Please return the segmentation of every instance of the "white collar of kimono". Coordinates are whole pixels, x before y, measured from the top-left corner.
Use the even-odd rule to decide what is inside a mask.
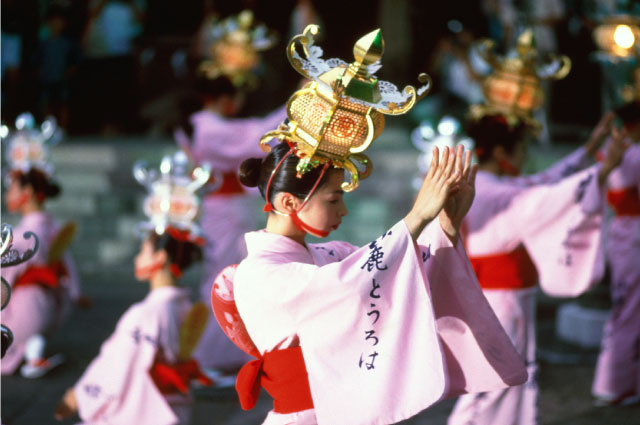
[[[291,257],[289,261],[301,261],[308,262],[311,257],[311,253],[306,246],[301,244],[286,236],[269,232],[265,230],[250,232],[245,235],[245,239],[248,251],[248,255],[258,255],[263,253],[282,254],[286,254],[289,256],[300,256],[300,258]]]

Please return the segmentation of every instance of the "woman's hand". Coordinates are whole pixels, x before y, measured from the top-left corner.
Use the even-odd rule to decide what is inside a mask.
[[[413,207],[409,213],[405,218],[405,222],[415,242],[426,225],[434,219],[439,214],[448,198],[450,193],[457,184],[461,181],[463,168],[462,163],[462,154],[456,155],[446,147],[443,149],[442,158],[440,158],[439,148],[434,147],[432,154],[432,161],[427,174],[419,191]]]
[[[78,411],[78,407],[77,402],[73,388],[69,388],[66,392],[62,399],[56,407],[54,412],[54,416],[56,420],[61,421],[72,417]]]
[[[585,150],[590,156],[594,157],[600,148],[606,137],[610,134],[615,119],[615,115],[611,110],[603,115],[598,123],[593,129],[587,142],[585,145]]]
[[[443,208],[439,215],[439,221],[442,228],[454,245],[455,245],[458,238],[460,227],[465,216],[471,207],[475,193],[475,178],[477,171],[477,165],[471,166],[471,151],[464,152],[463,146],[459,145],[456,152],[456,164],[461,164],[464,153],[464,166],[462,170],[462,177],[457,185],[453,187]]]
[[[598,175],[598,182],[602,185],[605,183],[607,178],[611,171],[617,167],[622,161],[625,152],[630,145],[630,143],[627,139],[627,132],[624,130],[618,130],[617,128],[613,128],[611,135],[611,141],[607,147],[607,151]]]

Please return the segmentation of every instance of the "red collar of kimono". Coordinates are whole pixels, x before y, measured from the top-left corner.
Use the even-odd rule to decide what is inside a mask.
[[[288,156],[295,152],[293,146],[279,162],[271,173],[265,191],[265,196],[266,202],[263,208],[263,212],[272,212],[284,216],[289,216],[294,224],[302,231],[310,234],[314,236],[323,238],[328,236],[329,232],[315,228],[305,223],[298,215],[298,214],[305,206],[317,188],[324,175],[331,164],[330,162],[326,162],[323,166],[320,175],[311,190],[305,198],[299,208],[295,211],[289,214],[285,214],[275,209],[273,205],[269,200],[269,191],[274,175],[281,166]]]

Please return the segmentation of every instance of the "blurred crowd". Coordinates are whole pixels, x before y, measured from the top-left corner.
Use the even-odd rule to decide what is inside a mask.
[[[278,46],[266,53],[261,71],[264,84],[250,95],[240,115],[263,113],[282,103],[297,81],[282,54],[287,41],[311,22],[320,23],[322,42],[327,55],[349,58],[353,36],[381,27],[389,44],[392,68],[382,70],[382,77],[413,83],[418,72],[427,72],[435,80],[432,99],[438,99],[437,109],[444,107],[462,114],[467,104],[477,102],[481,97],[479,81],[483,68],[467,53],[473,40],[490,36],[502,50],[512,46],[518,33],[526,26],[533,26],[539,51],[546,53],[561,52],[571,58],[575,70],[565,80],[555,83],[547,114],[555,121],[580,125],[592,125],[608,105],[600,90],[603,73],[591,55],[595,48],[591,35],[598,15],[610,13],[622,6],[633,8],[633,2],[609,0],[486,0],[471,2],[458,0],[436,5],[418,0],[395,1],[385,0],[339,2],[334,0],[279,0],[275,8],[272,2],[248,0],[234,2],[209,0],[178,2],[167,0],[2,0],[2,122],[13,122],[20,112],[31,111],[39,118],[52,114],[69,134],[93,134],[170,133],[177,122],[194,110],[195,70],[203,55],[203,30],[214,17],[225,17],[247,8],[252,9],[258,21],[265,22],[279,33]],[[577,95],[587,108],[572,108]]]

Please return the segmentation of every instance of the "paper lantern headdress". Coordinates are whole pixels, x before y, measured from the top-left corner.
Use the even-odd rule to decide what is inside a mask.
[[[314,44],[314,37],[318,32],[318,26],[309,24],[302,34],[294,37],[287,48],[287,55],[291,64],[301,75],[312,80],[291,96],[287,104],[288,120],[280,129],[266,133],[259,142],[266,153],[271,149],[267,143],[274,137],[282,141],[286,140],[300,159],[297,169],[299,176],[322,164],[329,164],[346,169],[351,175],[350,182],[343,183],[343,190],[350,191],[358,187],[360,180],[368,176],[372,168],[370,159],[363,153],[384,128],[384,115],[396,115],[408,112],[420,97],[426,96],[431,84],[427,74],[420,74],[419,79],[424,85],[417,90],[411,86],[406,86],[401,92],[394,84],[379,80],[374,74],[381,66],[380,62],[384,49],[384,42],[380,29],[373,31],[358,40],[353,48],[355,62],[347,63],[339,59],[322,59],[322,49]],[[299,42],[304,52],[304,59],[296,49]]]
[[[562,79],[568,74],[571,68],[571,60],[566,56],[550,56],[546,61],[541,61],[535,48],[535,41],[531,30],[526,30],[519,36],[516,49],[512,54],[502,57],[494,52],[495,44],[490,40],[483,40],[478,45],[478,50],[482,58],[494,69],[483,81],[483,90],[485,97],[485,105],[472,105],[471,110],[471,118],[478,119],[485,115],[503,114],[511,124],[521,120],[535,128],[539,128],[539,123],[533,119],[532,112],[543,104],[543,92],[540,86],[540,81],[546,79]]]
[[[209,57],[200,64],[200,70],[207,78],[212,79],[222,76],[226,77],[237,87],[250,87],[256,84],[256,77],[254,73],[260,62],[260,52],[266,50],[275,45],[277,38],[274,32],[270,31],[264,24],[255,24],[253,14],[250,10],[245,10],[236,16],[232,16],[223,20],[213,22],[208,30],[206,43]]]
[[[15,129],[11,130],[3,124],[0,130],[0,135],[7,143],[6,159],[9,171],[20,171],[26,173],[32,168],[36,168],[42,172],[48,177],[52,177],[54,169],[51,159],[50,147],[61,141],[62,135],[60,130],[57,126],[55,118],[51,117],[46,119],[38,128],[36,126],[34,117],[29,113],[23,113],[18,116],[15,122]]]
[[[208,166],[203,166],[192,168],[183,153],[179,151],[172,156],[165,156],[160,163],[159,173],[155,170],[149,170],[143,162],[137,162],[133,168],[133,174],[137,181],[146,187],[149,192],[143,203],[143,209],[149,220],[140,224],[140,231],[154,231],[160,235],[169,232],[174,238],[199,244],[205,243],[196,221],[199,215],[200,201],[196,191],[206,184],[210,177],[210,171]]]

